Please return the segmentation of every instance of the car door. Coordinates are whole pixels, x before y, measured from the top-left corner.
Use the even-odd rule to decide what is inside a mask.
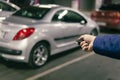
[[[53,18],[53,21],[60,21],[62,25],[61,27],[63,28],[63,32],[62,30],[63,34],[62,32],[63,37],[59,40],[62,42],[64,42],[68,43],[72,41],[75,41],[80,35],[81,34],[83,33],[80,33],[81,28],[85,26],[86,20],[83,20],[83,17],[77,13],[71,10],[63,9],[65,10],[59,10]]]

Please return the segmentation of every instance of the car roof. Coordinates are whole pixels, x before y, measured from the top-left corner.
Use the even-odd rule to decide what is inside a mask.
[[[38,7],[49,8],[60,7],[60,5],[52,4],[36,4],[32,6]]]

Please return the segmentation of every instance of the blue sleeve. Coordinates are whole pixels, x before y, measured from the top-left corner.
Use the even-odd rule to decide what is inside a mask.
[[[109,56],[113,57],[111,56],[116,57],[117,56],[118,57],[119,56],[120,58],[120,35],[116,35],[112,34],[114,35],[110,35],[98,36],[96,37],[93,44],[93,48],[94,52],[100,54]]]

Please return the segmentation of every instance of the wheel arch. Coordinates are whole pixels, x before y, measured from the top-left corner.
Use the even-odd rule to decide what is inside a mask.
[[[31,51],[37,44],[42,43],[46,44],[49,50],[49,56],[51,52],[51,47],[50,43],[46,40],[42,40],[37,42],[36,42],[32,48]]]
[[[93,31],[90,32],[91,35],[91,32],[94,32],[96,37],[99,33],[99,31],[95,28],[91,30]]]

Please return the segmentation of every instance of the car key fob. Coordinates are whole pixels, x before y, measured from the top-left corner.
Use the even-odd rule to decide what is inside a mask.
[[[78,39],[76,41],[78,44],[79,46],[81,42],[85,40],[81,39]]]

